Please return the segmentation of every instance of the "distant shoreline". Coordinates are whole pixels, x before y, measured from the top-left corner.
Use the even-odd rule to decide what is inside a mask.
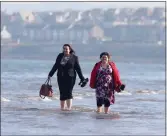
[[[84,61],[86,60],[94,62],[99,61],[99,57],[100,53],[104,51],[108,51],[111,55],[113,60],[117,62],[123,62],[136,63],[140,62],[149,63],[165,63],[165,46],[160,46],[154,43],[155,44],[149,44],[137,43],[139,44],[133,43],[127,43],[129,44],[119,43],[115,44],[111,43],[98,44],[94,43],[86,44],[82,44],[76,43],[78,44],[72,44],[72,48],[76,51],[76,54],[79,58],[79,60]],[[16,46],[12,45],[6,46],[1,46],[1,59],[15,59],[20,60],[18,59],[25,60],[42,60],[55,61],[56,57],[57,57],[58,53],[62,52],[62,49],[63,43],[56,43],[54,44],[34,44],[23,46],[22,45]]]
[[[159,58],[155,59],[154,57],[154,60],[150,59],[145,59],[137,58],[133,59],[135,58],[126,58],[123,56],[112,56],[112,60],[116,63],[122,62],[123,63],[147,63],[145,64],[149,63],[151,64],[155,63],[159,64],[163,64],[165,65],[165,56],[164,59],[164,64],[163,61],[160,61]],[[44,58],[44,57],[42,58],[41,56],[35,57],[34,56],[30,57],[12,56],[1,56],[1,60],[25,60],[40,61],[50,61],[54,62],[56,60],[52,58]],[[77,55],[79,58],[79,60],[81,63],[87,61],[93,61],[91,62],[96,63],[98,61],[100,61],[99,56],[87,56],[89,57]],[[56,58],[57,54],[55,54],[54,58]]]

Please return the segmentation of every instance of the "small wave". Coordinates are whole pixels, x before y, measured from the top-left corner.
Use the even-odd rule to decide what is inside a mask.
[[[58,96],[49,97],[45,97],[43,100],[43,96],[41,99],[39,96],[36,96],[32,97],[27,97],[26,99],[38,101],[42,101],[46,102],[56,100],[60,99],[59,98]]]
[[[93,117],[95,117],[97,119],[119,119],[120,117],[119,111],[118,113],[114,112],[111,112],[107,114],[102,113],[98,114],[100,113],[94,115]]]
[[[148,94],[146,95],[153,94],[158,94],[158,92],[157,91],[147,90],[140,90],[136,91],[136,94]]]
[[[30,100],[37,101],[42,101],[46,102],[50,101],[59,100],[59,95],[57,94],[55,95],[52,96],[54,97],[46,97],[43,99],[38,96],[19,96],[18,98]],[[84,99],[83,98],[83,97],[78,95],[77,97],[77,95],[72,98],[78,100]],[[42,95],[42,97],[43,97],[43,96]]]
[[[128,111],[124,112],[124,111],[120,113],[127,115],[125,114],[136,115],[140,115],[142,113],[135,111]]]
[[[116,95],[131,95],[133,94],[127,91],[123,91],[119,93],[116,93]]]
[[[80,100],[84,98],[80,96],[76,96],[76,97],[73,98],[76,99],[80,99]]]
[[[88,92],[90,91],[89,89],[87,93],[86,91],[82,92],[78,93],[79,92],[75,92],[72,94],[76,97],[80,96],[81,97],[88,97],[95,96],[95,92]]]
[[[43,99],[40,100],[44,101],[52,101],[50,98],[46,97]]]
[[[93,112],[91,113],[96,112],[96,109],[91,108],[87,107],[79,106],[74,106],[73,104],[71,111],[61,111],[61,109],[57,107],[56,109],[56,107],[52,108],[43,108],[29,107],[28,108],[22,107],[5,107],[9,110],[21,111],[19,110],[23,111],[21,110],[25,111],[23,110],[32,111],[38,111],[36,110],[40,111],[51,112],[51,111],[56,112]]]
[[[22,110],[31,111],[37,111],[41,109],[35,108],[24,108],[26,109],[22,108]]]
[[[10,102],[10,100],[6,98],[2,97],[1,96],[1,101],[4,102]]]
[[[38,96],[19,96],[18,98],[22,99],[26,99],[31,100],[40,101],[42,99]]]
[[[96,110],[91,108],[78,106],[74,106],[73,105],[72,110],[76,111],[85,112],[96,112]]]
[[[158,94],[165,94],[166,93],[165,90],[162,90],[158,91]]]
[[[38,96],[19,96],[18,98],[30,100],[39,101],[51,101],[55,99],[54,97],[46,97],[43,99]]]
[[[145,99],[139,98],[141,99],[135,99],[138,101],[145,101],[158,102],[165,102],[165,100],[152,99]]]

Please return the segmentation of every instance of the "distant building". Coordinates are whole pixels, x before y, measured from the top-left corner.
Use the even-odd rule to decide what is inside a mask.
[[[103,39],[104,35],[104,30],[99,26],[96,25],[94,26],[93,27],[90,31],[90,36],[93,38],[99,39]]]
[[[26,11],[21,11],[20,14],[21,17],[24,22],[29,23],[34,23],[36,20],[36,18],[34,14],[32,13],[34,12]]]
[[[4,44],[12,42],[12,35],[7,31],[7,27],[5,26],[3,26],[3,28],[1,32],[1,46]]]
[[[8,27],[4,26],[1,32],[1,40],[11,40],[12,36],[7,30],[7,28]]]

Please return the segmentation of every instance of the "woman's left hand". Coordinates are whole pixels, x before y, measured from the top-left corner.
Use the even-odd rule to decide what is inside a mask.
[[[124,90],[125,88],[125,84],[123,84],[120,86],[120,90]]]

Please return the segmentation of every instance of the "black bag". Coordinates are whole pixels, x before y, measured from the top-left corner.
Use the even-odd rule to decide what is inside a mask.
[[[47,96],[48,97],[52,97],[53,96],[53,92],[51,83],[51,79],[49,77],[44,84],[43,83],[40,89],[39,96],[43,99]],[[41,97],[44,96],[43,98]],[[50,83],[50,84],[49,85],[49,83]]]

